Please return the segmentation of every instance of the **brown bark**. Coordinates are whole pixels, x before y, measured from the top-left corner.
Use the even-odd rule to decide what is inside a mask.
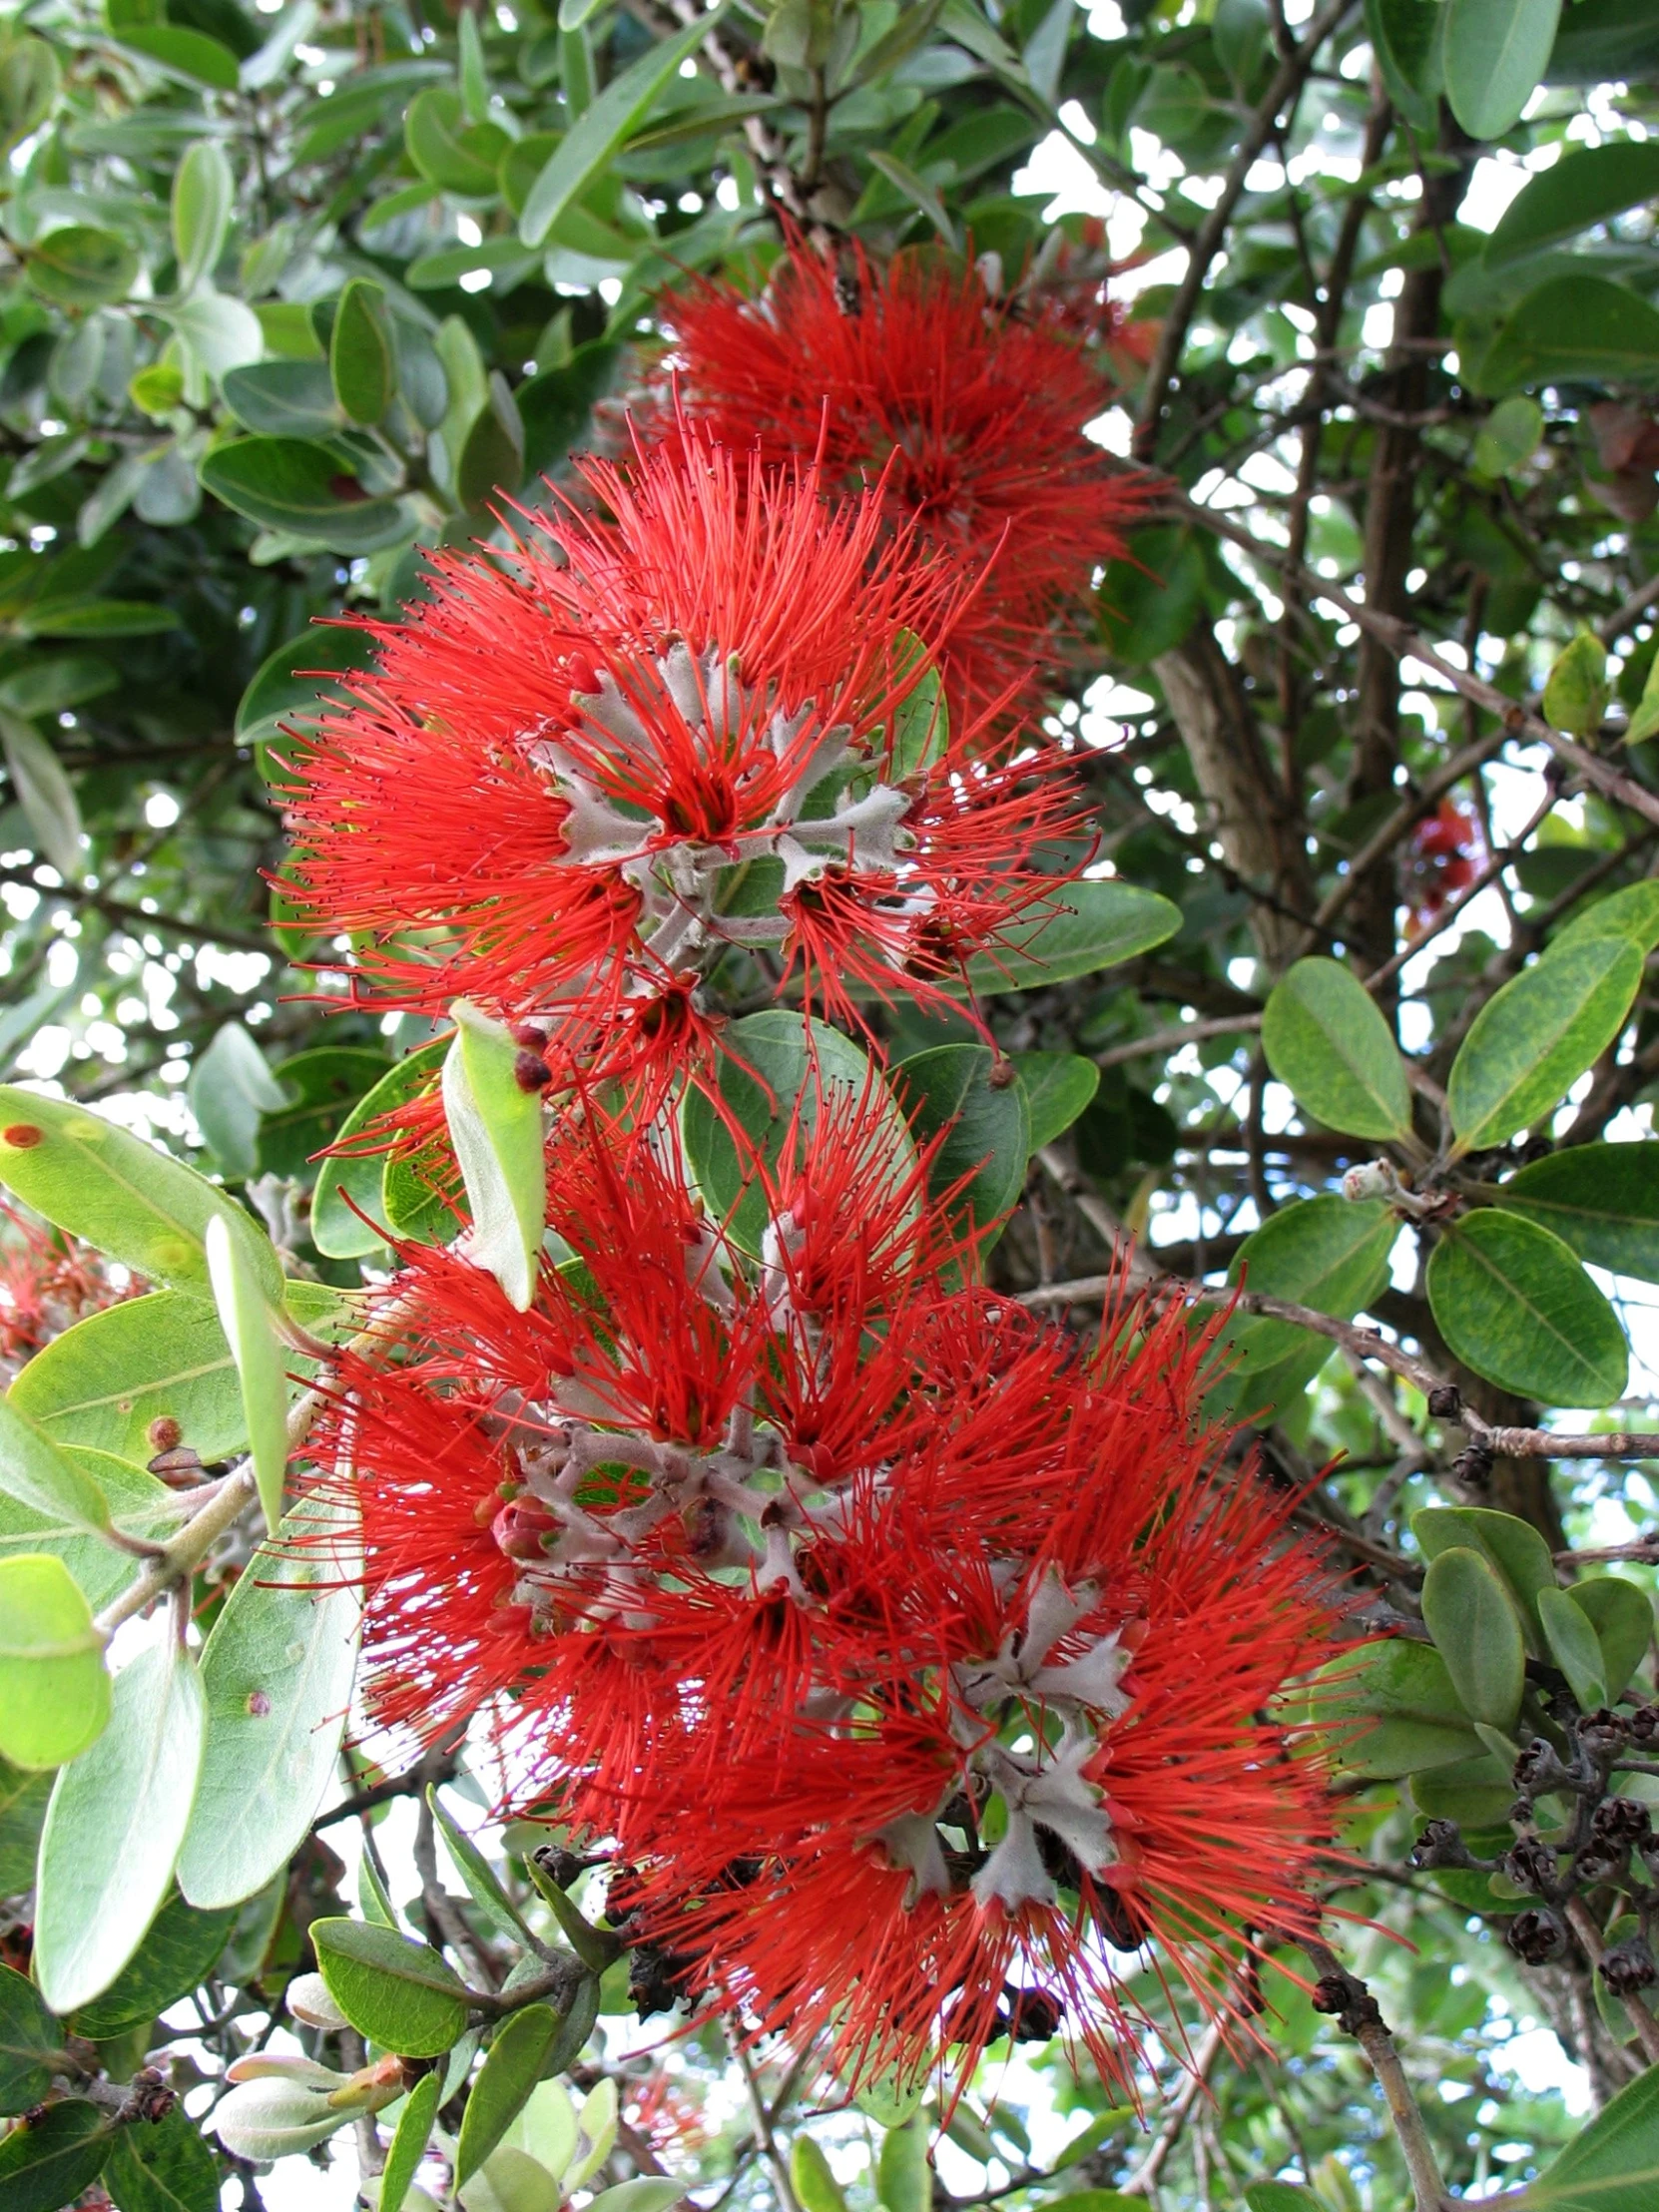
[[[1275,974],[1297,957],[1308,934],[1304,917],[1312,910],[1312,878],[1304,832],[1269,762],[1263,738],[1239,678],[1208,627],[1200,623],[1181,645],[1158,657],[1152,664],[1183,740],[1201,792],[1209,808],[1213,832],[1228,863],[1256,895],[1250,921],[1265,964]]]

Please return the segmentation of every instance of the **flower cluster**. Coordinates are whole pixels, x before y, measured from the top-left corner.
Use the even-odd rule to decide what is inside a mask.
[[[1146,509],[1152,480],[1131,475],[1082,435],[1085,422],[1103,411],[1110,391],[1083,340],[1092,317],[1069,286],[1055,299],[990,296],[982,270],[955,272],[927,255],[901,255],[880,271],[856,248],[840,268],[799,243],[786,255],[760,298],[706,279],[675,295],[667,309],[674,342],[663,367],[677,403],[734,448],[754,444],[777,464],[815,456],[826,480],[850,494],[873,490],[892,529],[917,529],[939,551],[990,569],[973,603],[954,627],[944,655],[953,701],[977,711],[1040,699],[1043,670],[1059,659],[1097,567],[1124,550],[1122,531]]]
[[[848,2076],[916,2072],[942,2048],[1063,2032],[1128,2081],[1140,2031],[1119,1967],[1151,1940],[1206,2008],[1227,2011],[1259,1937],[1310,1926],[1309,1879],[1328,1830],[1324,1780],[1280,1696],[1326,1649],[1338,1603],[1276,1494],[1199,1417],[1209,1340],[1183,1313],[1118,1302],[1093,1349],[985,1287],[956,1131],[919,1145],[878,1063],[836,1040],[864,1081],[830,1080],[816,1024],[835,1019],[877,1046],[881,1001],[950,1004],[1057,907],[1090,847],[1063,754],[1020,723],[1140,492],[1081,433],[1102,397],[1094,321],[918,259],[834,266],[794,244],[759,301],[704,283],[672,301],[673,369],[623,460],[591,460],[501,547],[434,554],[428,596],[374,634],[374,664],[298,746],[286,801],[294,842],[287,890],[301,921],[350,936],[357,1002],[510,1024],[494,1034],[518,1195],[540,1160],[546,1197],[502,1289],[484,1214],[448,1248],[403,1245],[368,1348],[344,1356],[310,1446],[318,1481],[360,1507],[373,1720],[426,1735],[484,1716],[508,1808],[547,1820],[567,1857],[603,1860],[642,2007],[716,2007],[801,2045],[822,2034]],[[723,1042],[720,1001],[796,991],[806,1081],[788,1098]],[[731,1154],[734,1183],[717,1213],[692,1173],[699,1116]],[[429,1091],[366,1139],[430,1148],[445,1101]],[[465,1087],[465,1185],[471,1197],[490,1116]],[[746,1123],[721,1072],[735,1065],[766,1109]]]
[[[92,1248],[6,1205],[0,1205],[0,1386],[10,1382],[30,1359],[80,1319],[139,1294],[144,1286],[136,1280],[112,1281],[107,1263]]]
[[[997,2034],[1072,2034],[1119,2080],[1132,2066],[1138,2034],[1112,1958],[1153,1936],[1203,2003],[1223,2008],[1255,1930],[1308,1926],[1307,1881],[1324,1829],[1322,1776],[1273,1707],[1283,1684],[1321,1654],[1334,1606],[1317,1564],[1287,1534],[1289,1499],[1218,1465],[1219,1440],[1196,1415],[1206,1344],[1179,1312],[1115,1311],[1095,1352],[964,1279],[966,1254],[927,1203],[928,1156],[895,1163],[869,1101],[823,1090],[774,1167],[752,1160],[766,1225],[750,1255],[704,1217],[672,1142],[580,1116],[564,1121],[550,1148],[550,1219],[572,1257],[546,1269],[528,1314],[456,1254],[410,1251],[384,1348],[344,1372],[331,1437],[361,1504],[371,1592],[368,1639],[376,1717],[429,1731],[488,1706],[510,1798],[613,1855],[610,1914],[629,1934],[643,2002],[718,2003],[801,2042],[827,2031],[845,2071],[915,2073],[943,2039],[974,2055]]]

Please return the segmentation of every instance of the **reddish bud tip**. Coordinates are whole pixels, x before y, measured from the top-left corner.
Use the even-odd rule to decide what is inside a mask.
[[[520,1022],[510,1026],[510,1034],[514,1042],[526,1051],[539,1054],[543,1053],[549,1041],[549,1032],[539,1025],[529,1022]]]
[[[544,1091],[552,1081],[552,1071],[547,1062],[532,1050],[524,1049],[517,1054],[514,1065],[514,1078],[518,1088],[527,1093]]]
[[[328,490],[332,496],[343,503],[351,504],[368,501],[370,495],[357,478],[347,472],[338,472],[328,479]]]
[[[182,1429],[178,1420],[171,1416],[165,1415],[156,1418],[148,1425],[148,1438],[156,1453],[170,1452],[178,1446],[182,1439]]]
[[[555,1531],[557,1523],[547,1508],[531,1498],[520,1498],[503,1505],[491,1521],[491,1534],[499,1550],[508,1558],[527,1560],[541,1559],[544,1555],[543,1538]]]

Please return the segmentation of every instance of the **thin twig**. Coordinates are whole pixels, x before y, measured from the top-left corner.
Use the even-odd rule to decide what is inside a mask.
[[[1565,1902],[1564,1909],[1567,1920],[1594,1969],[1599,1969],[1606,1947],[1602,1935],[1582,1898],[1573,1896]],[[1640,1992],[1633,1991],[1620,1995],[1645,2055],[1650,2064],[1659,2063],[1659,2024]]]
[[[1376,2002],[1364,1983],[1348,1973],[1327,1945],[1313,1938],[1299,1938],[1343,2027],[1359,2042],[1383,2092],[1413,2190],[1416,2212],[1451,2212],[1445,2184],[1421,2114],[1390,2033]]]

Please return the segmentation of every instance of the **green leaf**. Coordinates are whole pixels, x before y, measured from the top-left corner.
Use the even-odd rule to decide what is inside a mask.
[[[1391,102],[1418,132],[1433,129],[1443,77],[1443,8],[1434,0],[1365,0],[1365,27]]]
[[[74,310],[97,306],[125,298],[138,276],[138,258],[120,237],[108,231],[86,225],[73,225],[51,232],[28,250],[23,267],[30,287],[54,305]]]
[[[119,2212],[220,2212],[220,2169],[212,2151],[182,2106],[176,2106],[159,2121],[121,2129],[101,2178]]]
[[[463,2212],[557,2212],[562,2200],[559,2182],[536,2159],[510,2145],[501,2147],[467,2185],[461,2201]]]
[[[1447,1082],[1448,1107],[1461,1151],[1493,1147],[1556,1111],[1574,1082],[1622,1031],[1643,972],[1641,948],[1623,936],[1585,937],[1555,946],[1498,991],[1477,1014],[1454,1059]]]
[[[220,1322],[237,1367],[257,1486],[268,1527],[275,1529],[279,1519],[287,1459],[286,1388],[282,1343],[276,1326],[273,1308],[257,1275],[244,1240],[234,1235],[222,1218],[209,1221],[205,1241],[211,1281]]]
[[[109,1988],[138,1948],[171,1884],[200,1775],[206,1724],[205,1699],[195,1662],[171,1637],[135,1655],[114,1682],[110,1724],[91,1747],[60,1772],[42,1835],[36,1909],[34,1970],[43,1995],[55,2011],[68,2014]]]
[[[342,702],[346,694],[329,680],[337,673],[361,670],[372,663],[375,641],[364,631],[348,627],[319,625],[304,631],[276,648],[261,665],[243,695],[234,724],[237,737],[246,743],[270,745],[277,739],[278,722],[314,720],[319,701],[325,705]]]
[[[640,2175],[601,2191],[591,2198],[587,2212],[668,2212],[685,2197],[685,2182],[672,2176]]]
[[[1524,2192],[1525,2212],[1650,2212],[1659,2181],[1659,2069],[1650,2068],[1635,2079],[1585,2125],[1549,2167]]]
[[[1191,526],[1155,525],[1131,533],[1125,555],[1108,562],[1097,596],[1102,639],[1113,658],[1129,667],[1146,667],[1183,641],[1204,607],[1209,579],[1204,536]]]
[[[9,1553],[49,1555],[63,1562],[95,1612],[114,1601],[135,1573],[133,1558],[103,1537],[82,1532],[52,1514],[39,1512],[0,1492],[0,1548]],[[65,1454],[82,1474],[90,1478],[106,1498],[114,1525],[126,1534],[153,1542],[164,1541],[176,1532],[186,1514],[177,1494],[140,1467],[83,1446],[68,1446]]]
[[[804,2131],[797,2134],[791,2148],[790,2171],[795,2194],[803,2212],[846,2212],[846,2200],[830,2169],[827,2156],[815,2138]]]
[[[455,1821],[434,1786],[424,1794],[447,1853],[475,1905],[508,1940],[521,1945],[527,1942],[528,1929],[482,1854]]]
[[[560,2023],[558,2016],[549,2005],[537,2003],[511,2015],[498,2030],[469,2092],[458,2138],[455,2171],[457,2185],[463,2185],[496,2148],[541,2078]]]
[[[456,464],[456,490],[463,506],[471,513],[480,513],[503,494],[515,494],[523,477],[525,437],[511,388],[497,369],[489,373],[487,402],[470,427]]]
[[[1582,908],[1551,940],[1549,952],[1594,938],[1624,936],[1635,942],[1645,954],[1659,944],[1659,880],[1646,879],[1626,886]]]
[[[1401,1637],[1374,1644],[1334,1662],[1315,1682],[1310,1694],[1310,1714],[1334,1739],[1343,1772],[1370,1779],[1390,1779],[1479,1756],[1480,1747],[1443,1659],[1434,1646]]]
[[[141,1465],[156,1452],[148,1430],[157,1418],[177,1419],[185,1441],[206,1461],[224,1458],[244,1443],[246,1432],[241,1393],[230,1352],[212,1305],[182,1293],[161,1292],[85,1317],[33,1359],[11,1388],[11,1402],[60,1445],[90,1447]]]
[[[237,1916],[234,1910],[209,1913],[196,1911],[176,1891],[167,1898],[131,1960],[102,1994],[77,2010],[72,2022],[74,2032],[94,2040],[110,2039],[133,2027],[146,2025],[206,1980],[226,1947]]]
[[[991,993],[1044,987],[1126,961],[1166,940],[1181,926],[1181,910],[1166,898],[1115,878],[1090,878],[1067,884],[1056,902],[1030,921],[1010,924],[998,953],[976,955],[968,964],[968,982],[976,992]]]
[[[1584,1262],[1618,1273],[1659,1282],[1659,1143],[1648,1141],[1577,1145],[1529,1164],[1490,1193],[1494,1204],[1548,1229]]]
[[[460,93],[448,86],[431,86],[417,94],[406,113],[404,131],[406,151],[417,172],[439,188],[463,197],[482,198],[494,196],[499,159],[509,141],[499,127],[490,123],[466,124]]]
[[[1606,648],[1592,632],[1580,631],[1557,656],[1546,680],[1541,703],[1544,717],[1555,727],[1578,737],[1592,736],[1601,726],[1611,694],[1606,674]]]
[[[1323,2202],[1310,2188],[1273,2181],[1262,2181],[1247,2185],[1244,2192],[1245,2200],[1250,2212],[1328,2212]]]
[[[100,2174],[109,2155],[116,2131],[95,2106],[81,2099],[67,2099],[51,2105],[25,2125],[21,2125],[0,2140],[0,2198],[8,2212],[58,2212],[61,2207],[72,2205]]]
[[[382,421],[396,392],[397,370],[395,342],[383,287],[369,278],[351,278],[340,296],[330,336],[329,371],[334,395],[343,413],[353,422],[370,426]]]
[[[315,538],[340,551],[368,551],[393,542],[403,530],[403,512],[397,500],[368,495],[336,450],[292,437],[251,436],[216,446],[201,462],[200,473],[204,487],[223,503],[268,528]]]
[[[570,128],[532,188],[520,219],[519,234],[526,247],[541,248],[564,213],[584,197],[653,107],[660,93],[723,18],[730,0],[723,1],[672,38],[655,42],[606,87]]]
[[[1518,1612],[1529,1649],[1538,1657],[1546,1655],[1543,1629],[1537,1603],[1540,1592],[1557,1587],[1553,1556],[1539,1531],[1520,1517],[1482,1507],[1436,1506],[1420,1509],[1411,1518],[1412,1535],[1424,1557],[1430,1561],[1451,1547],[1477,1549],[1503,1582]]]
[[[110,1716],[111,1686],[103,1661],[103,1639],[93,1626],[90,1606],[62,1561],[42,1554],[0,1558],[0,1753],[16,1767],[33,1770],[60,1766],[84,1753],[104,1729]]]
[[[191,28],[167,26],[124,26],[117,35],[119,45],[148,58],[168,77],[224,92],[236,92],[241,84],[237,56],[219,40]]]
[[[28,135],[52,112],[62,87],[62,70],[53,48],[42,38],[28,34],[13,38],[0,61],[0,126],[6,151]]]
[[[1230,1271],[1230,1280],[1258,1292],[1347,1320],[1363,1309],[1386,1281],[1388,1257],[1398,1230],[1390,1210],[1381,1201],[1354,1203],[1329,1193],[1285,1206],[1246,1239]],[[1331,1349],[1325,1339],[1310,1344],[1309,1333],[1294,1324],[1261,1317],[1242,1317],[1230,1325],[1224,1341],[1240,1372],[1256,1375],[1292,1354],[1318,1352],[1321,1365]]]
[[[825,1111],[852,1100],[871,1098],[890,1128],[895,1180],[914,1168],[914,1150],[906,1122],[860,1047],[840,1032],[786,1009],[775,1008],[728,1023],[715,1077],[721,1100],[762,1159],[777,1164],[798,1108],[801,1135],[809,1134]],[[708,1207],[743,1251],[758,1254],[767,1224],[766,1198],[747,1173],[722,1114],[701,1089],[687,1089],[681,1115],[687,1159]]]
[[[464,1183],[473,1226],[469,1256],[475,1264],[494,1275],[516,1311],[527,1311],[534,1296],[545,1225],[545,1172],[542,1104],[538,1091],[522,1089],[515,1077],[519,1051],[508,1029],[462,999],[450,1008],[457,1032],[442,1065],[442,1094],[449,1132]]]
[[[1544,415],[1537,402],[1525,394],[1514,394],[1498,403],[1476,435],[1473,451],[1474,466],[1482,473],[1495,478],[1507,476],[1521,468],[1537,449],[1543,435]]]
[[[1511,312],[1476,367],[1475,388],[1490,393],[1579,379],[1650,386],[1659,381],[1659,310],[1629,287],[1594,274],[1562,274],[1537,284]]]
[[[928,2129],[919,2116],[885,2131],[876,2160],[875,2191],[877,2204],[886,2212],[928,2212],[932,2199],[932,2176],[928,2158]]]
[[[320,1970],[336,2003],[360,2033],[387,2050],[405,2056],[434,2056],[448,2049],[466,2028],[465,1988],[435,1949],[372,1924],[329,1917],[312,1923],[310,1932]]]
[[[1446,96],[1455,118],[1474,139],[1499,139],[1516,123],[1547,67],[1561,10],[1561,0],[1447,0],[1444,64]]]
[[[1435,1321],[1455,1358],[1492,1382],[1552,1405],[1592,1408],[1622,1395],[1628,1373],[1628,1346],[1613,1309],[1560,1240],[1528,1220],[1485,1208],[1446,1226],[1428,1262],[1426,1289]]]
[[[1565,1676],[1574,1697],[1584,1712],[1596,1711],[1608,1703],[1608,1687],[1605,1680],[1600,1642],[1587,1616],[1566,1591],[1551,1588],[1538,1592],[1537,1604],[1550,1654]]]
[[[304,1180],[310,1160],[335,1140],[358,1101],[388,1070],[384,1055],[364,1048],[328,1045],[301,1052],[279,1063],[271,1073],[284,1094],[262,1118],[259,1136],[259,1162],[263,1171]]]
[[[328,366],[319,361],[280,358],[235,368],[225,374],[222,385],[224,401],[234,418],[251,432],[301,439],[326,439],[342,425]],[[334,635],[353,639],[360,652],[364,642],[358,634],[343,632]]]
[[[589,429],[594,405],[612,389],[623,349],[604,340],[592,340],[576,349],[568,361],[543,370],[519,386],[514,394],[522,427],[524,443],[522,464],[525,478],[532,482],[559,465]]]
[[[1030,1148],[1035,1153],[1060,1136],[1090,1104],[1100,1083],[1100,1069],[1091,1061],[1074,1053],[1035,1051],[1015,1054],[1012,1059],[1025,1095],[1030,1124]]]
[[[78,883],[86,872],[82,821],[73,786],[52,747],[29,722],[9,713],[0,712],[0,743],[15,797],[21,806],[35,850],[70,884]]]
[[[17,617],[13,626],[18,635],[29,638],[122,637],[158,635],[179,629],[179,617],[173,609],[150,602],[92,598],[54,602]]]
[[[432,2132],[442,2085],[442,2071],[436,2070],[423,2075],[410,2091],[399,2113],[381,2177],[376,2212],[399,2212],[414,2180]]]
[[[975,1230],[982,1232],[1001,1222],[1021,1196],[1031,1149],[1029,1112],[1019,1080],[992,1081],[999,1069],[1011,1073],[987,1046],[950,1043],[901,1060],[892,1072],[893,1089],[919,1147],[943,1137],[928,1173],[929,1195],[935,1204],[966,1175],[971,1178],[958,1200]]]
[[[1525,1648],[1519,1616],[1504,1585],[1482,1554],[1470,1548],[1454,1547],[1439,1554],[1428,1567],[1422,1590],[1423,1619],[1444,1661],[1460,1702],[1472,1720],[1511,1735],[1516,1723],[1525,1686]]]
[[[14,1897],[32,1887],[38,1851],[38,1839],[52,1785],[52,1771],[29,1772],[0,1759],[0,1896]]]
[[[311,1240],[325,1256],[344,1259],[369,1255],[382,1243],[372,1224],[390,1224],[382,1196],[387,1159],[385,1151],[353,1152],[348,1148],[367,1126],[417,1098],[439,1075],[450,1043],[446,1037],[420,1048],[388,1070],[359,1098],[333,1137],[333,1151],[319,1163],[310,1219]]]
[[[254,1173],[258,1162],[257,1143],[261,1115],[286,1103],[285,1096],[251,1033],[239,1021],[225,1021],[193,1064],[189,1087],[191,1109],[222,1170],[233,1179],[245,1179]]]
[[[1609,1702],[1620,1697],[1653,1641],[1654,1619],[1652,1602],[1646,1590],[1618,1576],[1595,1576],[1574,1584],[1564,1593],[1590,1622],[1597,1636],[1601,1654],[1601,1670]]]
[[[29,1980],[9,1966],[0,1965],[0,2115],[13,2116],[27,2111],[44,2099],[57,2067],[49,2061],[63,2049],[63,2033]]]
[[[350,1699],[359,1630],[355,1525],[342,1505],[329,1510],[314,1496],[295,1507],[273,1544],[245,1569],[210,1636],[200,1662],[207,1703],[207,1739],[197,1804],[179,1857],[179,1881],[185,1896],[202,1909],[234,1905],[264,1889],[300,1846],[332,1776]]]
[[[1627,746],[1649,741],[1659,730],[1659,655],[1656,655],[1649,668],[1640,698],[1629,719],[1624,736]]]
[[[8,1394],[0,1397],[0,1490],[55,1523],[97,1535],[112,1525],[108,1503],[96,1482],[24,1416]]]
[[[1587,229],[1659,197],[1659,144],[1618,139],[1592,148],[1563,147],[1563,158],[1528,182],[1508,205],[1490,237],[1483,255],[1488,265],[1502,264],[1557,245]]]
[[[255,1274],[274,1298],[281,1294],[281,1270],[274,1250],[244,1211],[194,1171],[108,1121],[72,1104],[8,1086],[0,1086],[0,1178],[33,1210],[146,1277],[206,1296],[210,1287],[204,1239],[209,1221],[220,1219],[247,1241]]]
[[[189,293],[201,281],[211,277],[223,251],[229,232],[235,201],[235,180],[226,154],[216,140],[202,140],[191,147],[176,172],[171,202],[171,222],[177,268],[177,288],[180,293]]]
[[[1404,1137],[1410,1130],[1409,1093],[1404,1066],[1386,1023],[1370,994],[1348,968],[1329,958],[1306,958],[1297,962],[1270,994],[1263,1020],[1263,1045],[1272,1073],[1292,1090],[1301,1106],[1328,1127],[1352,1135],[1382,1141]]]

